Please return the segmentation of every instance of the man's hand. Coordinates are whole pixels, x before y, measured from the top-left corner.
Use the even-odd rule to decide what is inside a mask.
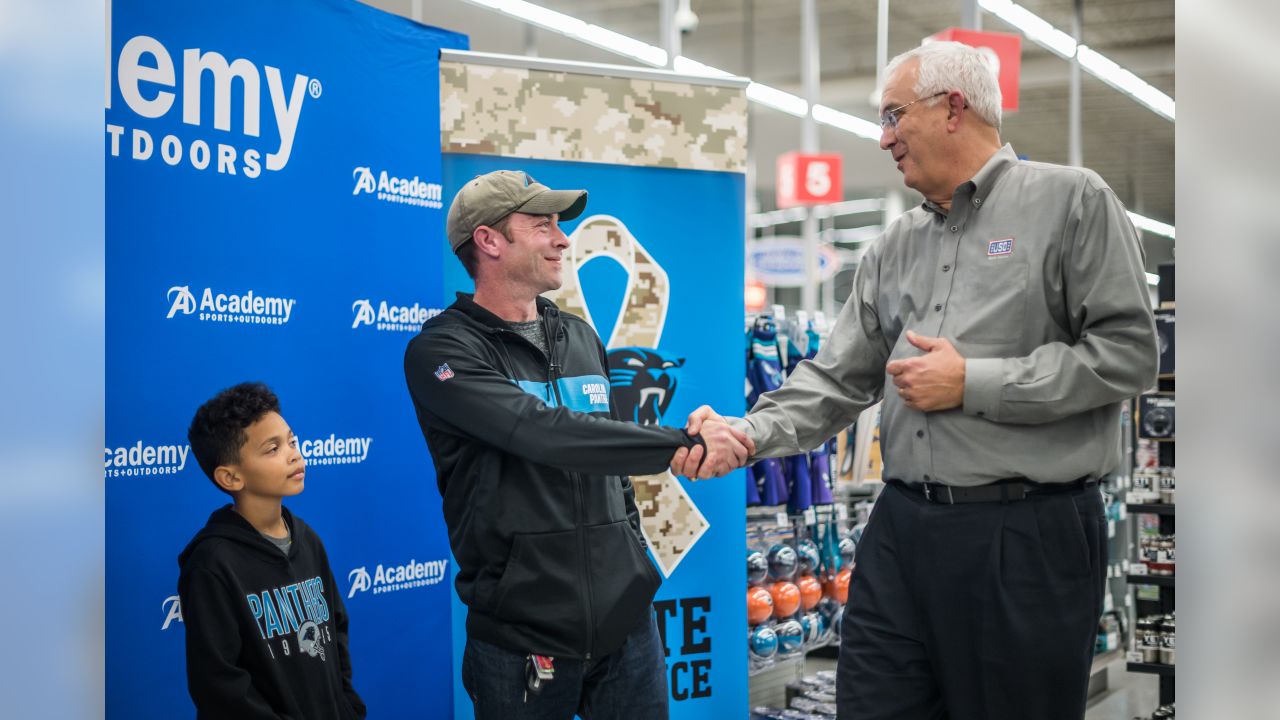
[[[682,448],[676,451],[671,463],[671,472],[693,479],[704,479],[721,476],[743,465],[755,451],[755,445],[746,434],[731,427],[725,419],[708,406],[703,405],[691,414],[685,429],[691,435],[700,436],[707,447]]]
[[[895,360],[887,364],[886,370],[891,376],[900,396],[908,408],[925,412],[934,412],[958,407],[963,405],[965,373],[965,360],[947,339],[922,336],[907,330],[907,339],[914,346],[926,352],[924,356]]]

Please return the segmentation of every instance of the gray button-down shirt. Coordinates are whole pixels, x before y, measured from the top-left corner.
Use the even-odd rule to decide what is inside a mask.
[[[816,447],[883,397],[882,442],[885,478],[974,486],[1013,476],[1054,483],[1110,472],[1118,466],[1120,401],[1154,385],[1159,355],[1139,240],[1122,204],[1101,178],[1090,170],[1018,160],[1010,145],[1003,146],[970,181],[956,188],[949,213],[929,202],[902,215],[866,250],[856,274],[854,289],[816,358],[800,364],[779,390],[763,395],[745,419],[731,420],[757,443],[757,457],[788,456]],[[926,413],[906,408],[885,371],[887,361],[924,354],[906,340],[906,331],[949,339],[966,360],[963,408]]]

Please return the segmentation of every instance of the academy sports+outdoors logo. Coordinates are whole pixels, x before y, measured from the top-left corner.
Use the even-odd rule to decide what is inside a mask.
[[[165,319],[171,319],[178,315],[187,316],[197,314],[200,321],[251,324],[283,325],[289,322],[297,299],[265,296],[250,289],[242,294],[218,292],[207,286],[200,293],[198,302],[189,285],[170,287],[166,295],[170,307]]]
[[[370,326],[379,331],[400,332],[418,332],[425,321],[441,313],[442,309],[422,307],[417,301],[411,306],[401,306],[390,304],[384,299],[375,307],[371,299],[356,299],[351,305],[354,316],[351,327],[353,329]]]
[[[359,166],[353,169],[352,176],[355,184],[351,195],[375,195],[378,200],[433,209],[443,209],[442,195],[443,189],[441,184],[421,181],[416,174],[411,180],[388,175],[387,170],[382,170],[375,179],[374,171],[368,166]]]
[[[139,440],[132,445],[105,448],[104,474],[106,478],[177,474],[185,468],[190,452],[189,444],[155,445],[145,444]]]
[[[370,592],[378,594],[435,585],[443,581],[447,574],[448,560],[444,559],[421,562],[412,559],[402,565],[385,566],[379,563],[371,575],[366,566],[355,568],[348,573],[348,581],[351,583],[347,598],[351,599],[358,593]]]
[[[339,437],[332,433],[326,437],[300,440],[299,449],[309,465],[315,466],[362,463],[367,459],[372,441],[372,437]]]
[[[172,595],[165,598],[162,604],[162,610],[164,614],[164,619],[161,628],[163,632],[168,629],[173,621],[183,622],[183,619],[180,599],[178,595]]]
[[[282,171],[289,162],[305,100],[320,98],[323,90],[319,79],[295,73],[288,87],[279,67],[263,66],[261,73],[257,64],[243,57],[230,61],[217,51],[189,48],[182,49],[180,78],[173,54],[155,37],[139,34],[126,41],[113,62],[111,41],[106,46],[106,110],[112,111],[113,85],[139,124],[165,117],[180,104],[183,136],[168,133],[157,141],[147,129],[112,123],[106,125],[112,158],[122,156],[122,140],[129,131],[124,152],[134,161],[151,161],[157,157],[171,167],[185,162],[200,172],[213,168],[220,174],[257,179],[266,171]],[[244,141],[230,144],[185,136],[187,127],[202,129],[207,119],[212,118],[214,130],[232,134],[233,110],[241,135],[220,136]],[[273,122],[277,140],[274,153],[261,146],[263,84],[271,107],[267,122]],[[213,91],[212,113],[203,110],[207,87]],[[112,119],[122,116],[122,112],[109,115]]]

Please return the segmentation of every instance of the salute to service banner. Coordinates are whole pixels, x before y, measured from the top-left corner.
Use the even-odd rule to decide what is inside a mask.
[[[689,412],[704,403],[726,412],[742,412],[744,375],[742,348],[746,134],[745,81],[683,77],[671,73],[446,51],[440,63],[444,197],[450,198],[473,176],[498,169],[520,169],[552,188],[585,188],[590,193],[585,213],[562,227],[573,241],[565,256],[564,286],[546,296],[592,324],[609,349],[610,403],[635,422],[683,426]],[[666,652],[672,718],[746,717],[747,713],[746,611],[741,595],[745,571],[739,562],[745,537],[745,481],[737,474],[696,484],[664,473],[633,479],[642,527],[664,581],[653,604]],[[446,245],[441,245],[446,289],[469,290],[472,284]],[[455,679],[462,654],[461,618],[466,608],[455,606]],[[454,718],[471,717],[468,697],[456,688]]]
[[[291,626],[289,608],[268,606],[292,595],[302,620],[328,617],[321,591],[341,597],[348,607],[354,683],[375,718],[439,717],[451,711],[449,554],[432,466],[403,384],[404,343],[442,306],[443,187],[439,143],[439,49],[467,47],[466,37],[397,18],[352,0],[198,1],[116,0],[108,5],[104,144],[107,178],[107,407],[104,470],[107,515],[106,692],[108,718],[193,718],[186,686],[182,606],[177,596],[178,554],[216,508],[230,501],[204,476],[188,446],[185,432],[198,405],[225,387],[247,380],[263,380],[275,390],[308,465],[305,492],[285,502],[324,539],[337,588],[322,588],[324,577],[252,598],[265,635],[292,651],[324,657],[315,622]]]

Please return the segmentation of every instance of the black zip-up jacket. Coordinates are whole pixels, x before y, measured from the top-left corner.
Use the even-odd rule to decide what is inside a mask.
[[[348,618],[319,536],[285,507],[282,512],[293,542],[287,556],[228,505],[212,513],[207,523],[180,554],[179,593],[186,638],[188,688],[200,720],[358,720],[366,715],[365,705],[353,688],[348,643]]]
[[[661,473],[677,449],[700,443],[679,429],[612,420],[606,352],[594,330],[577,316],[561,313],[554,303],[539,296],[537,306],[549,346],[549,357],[466,294],[459,293],[457,302],[425,324],[406,350],[404,373],[436,470],[450,542],[457,564],[456,590],[468,609],[468,635],[517,652],[579,659],[605,656],[615,650],[649,610],[661,578],[646,555],[629,475]]]

